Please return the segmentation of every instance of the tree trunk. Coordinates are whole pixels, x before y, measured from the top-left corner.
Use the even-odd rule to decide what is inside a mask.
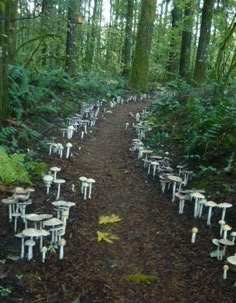
[[[181,49],[180,57],[179,74],[181,77],[187,80],[189,78],[191,53],[192,34],[193,20],[193,6],[191,1],[187,0],[185,4],[184,15],[184,26],[182,34]]]
[[[123,61],[124,66],[123,71],[123,75],[127,76],[129,73],[130,66],[131,62],[132,40],[132,36],[133,20],[134,0],[128,0],[127,3],[127,14],[126,18],[125,35],[124,47],[124,51],[123,56],[124,54]]]
[[[179,58],[180,28],[180,24],[182,17],[182,10],[179,8],[178,3],[179,5],[179,0],[175,0],[173,3],[173,8],[171,13],[172,19],[171,39],[170,44],[169,60],[167,68],[170,77],[172,77],[178,74],[179,64]]]
[[[70,0],[69,5],[68,3],[67,27],[66,48],[66,53],[65,68],[67,72],[71,75],[74,75],[76,71],[76,27],[77,23],[78,7],[78,1],[76,0]]]
[[[194,80],[199,82],[203,82],[206,78],[207,64],[208,48],[210,40],[210,35],[212,20],[212,16],[214,4],[215,0],[205,0],[204,3],[202,11],[202,15],[200,33],[199,41],[198,45],[197,54],[194,72]]]
[[[7,1],[9,0],[0,0],[0,54],[0,124],[8,117],[10,110],[8,95],[8,79],[7,74],[8,60],[7,56],[8,52],[7,47],[8,42],[7,39],[7,34],[6,34],[9,30],[7,27],[9,23],[7,21],[6,23],[7,15]]]
[[[138,26],[137,39],[134,55],[134,59],[132,64],[131,73],[129,81],[129,87],[140,90],[144,92],[148,90],[148,83],[149,61],[153,30],[155,16],[156,10],[156,0],[142,0],[141,13],[139,22]]]
[[[18,0],[8,0],[6,6],[7,19],[6,19],[8,31],[7,36],[8,34],[8,63],[11,64],[15,64],[16,50],[16,20],[17,14]]]

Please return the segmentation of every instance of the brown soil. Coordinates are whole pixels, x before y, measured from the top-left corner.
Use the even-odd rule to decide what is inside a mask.
[[[7,261],[5,265],[0,265],[0,284],[5,287],[12,287],[12,294],[8,297],[0,297],[0,302],[61,303],[102,303],[153,303],[178,302],[185,303],[235,302],[235,289],[232,284],[236,278],[235,273],[229,271],[229,279],[225,281],[222,277],[224,261],[209,258],[209,252],[214,249],[210,239],[218,237],[218,227],[214,224],[211,229],[206,227],[206,218],[196,221],[192,219],[192,205],[187,204],[183,216],[177,213],[178,203],[171,203],[169,196],[161,194],[158,182],[148,177],[136,155],[129,150],[131,139],[135,137],[135,132],[131,128],[125,131],[125,121],[131,120],[128,113],[140,111],[145,104],[135,103],[117,107],[100,118],[94,130],[81,142],[78,135],[73,138],[73,159],[61,160],[55,157],[48,157],[45,151],[45,160],[52,166],[56,165],[62,167],[61,177],[66,179],[66,184],[62,186],[62,199],[76,202],[76,207],[72,208],[66,235],[65,260],[58,260],[58,252],[50,255],[44,265],[40,261],[40,255],[36,253],[34,261]],[[1,205],[0,222],[0,247],[2,256],[15,255],[19,254],[20,242],[14,238],[12,225],[7,222],[7,209]],[[54,212],[51,203],[55,198],[55,188],[47,197],[41,181],[34,186],[37,190],[32,196],[34,204],[29,211],[40,212]],[[80,195],[78,179],[81,175],[96,179],[96,187],[91,200],[84,201]],[[136,283],[127,281],[127,275],[138,273],[148,274],[156,276],[157,280],[151,283]],[[96,241],[96,230],[110,231],[120,238],[112,244]],[[108,226],[98,224],[98,216],[114,214],[124,218],[121,222]],[[196,244],[190,244],[192,226],[199,226]],[[216,213],[214,217],[214,223],[218,221],[220,214]],[[71,192],[72,184],[76,184],[76,193]],[[229,249],[227,254],[232,255],[235,249]],[[20,279],[15,276],[22,275]],[[82,147],[80,152],[78,146]]]

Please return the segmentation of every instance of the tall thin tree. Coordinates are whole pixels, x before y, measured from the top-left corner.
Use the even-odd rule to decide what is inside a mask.
[[[131,72],[129,80],[129,85],[131,88],[138,89],[142,91],[147,91],[148,89],[149,60],[151,48],[152,37],[155,17],[156,9],[156,0],[142,0],[141,12],[138,27],[136,46],[135,48],[134,57],[132,64]]]

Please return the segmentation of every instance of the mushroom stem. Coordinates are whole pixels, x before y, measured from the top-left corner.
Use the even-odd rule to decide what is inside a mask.
[[[226,208],[223,208],[221,220],[225,220]]]
[[[56,200],[58,200],[60,196],[60,190],[61,186],[59,182],[58,185],[58,189],[57,193]]]
[[[70,147],[67,147],[66,158],[67,160],[69,158],[70,152]]]
[[[84,137],[84,131],[81,131],[81,139],[85,138]]]
[[[25,258],[24,257],[25,250],[24,247],[25,249],[24,244],[24,237],[22,237],[21,242],[21,259]]]
[[[229,269],[229,266],[228,265],[224,265],[223,268],[223,278],[224,280],[227,279],[227,273]]]
[[[88,194],[89,199],[91,199],[92,189],[92,183],[90,183],[89,186],[89,196]]]
[[[84,200],[88,199],[87,198],[87,186],[85,186],[84,189]]]
[[[198,228],[194,227],[193,226],[192,231],[191,243],[195,243],[197,232],[198,234]]]
[[[210,205],[208,212],[207,225],[209,225],[210,227],[211,223],[211,218],[212,212],[212,208]]]
[[[60,252],[59,259],[63,259],[64,255],[64,246],[62,245],[60,245]]]

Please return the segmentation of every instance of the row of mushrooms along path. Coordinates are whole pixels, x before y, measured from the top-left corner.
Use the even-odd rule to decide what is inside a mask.
[[[178,217],[176,203],[170,203],[170,197],[162,194],[159,184],[143,171],[143,164],[129,148],[136,132],[130,127],[134,119],[128,114],[139,112],[146,105],[142,102],[131,102],[123,105],[119,105],[104,113],[100,112],[99,120],[83,140],[79,134],[75,134],[73,141],[73,156],[67,159],[45,155],[45,160],[51,167],[56,166],[61,167],[60,177],[66,180],[61,196],[63,200],[76,202],[67,224],[65,256],[62,261],[52,252],[43,264],[39,259],[28,262],[19,260],[15,262],[8,260],[6,266],[9,279],[21,275],[21,283],[15,282],[18,286],[16,293],[12,295],[25,297],[22,302],[68,303],[75,302],[87,303],[104,302],[146,303],[167,302],[235,302],[235,289],[231,286],[236,277],[232,275],[228,280],[222,280],[222,269],[208,254],[211,241],[219,227],[212,224],[211,228],[203,225],[198,235],[198,240],[194,245],[190,243],[191,230],[195,223],[192,214],[192,207],[185,206],[185,213]],[[19,253],[19,241],[13,237],[13,227],[8,224],[7,209],[1,206],[0,220],[1,250],[5,255]],[[96,232],[101,229],[98,223],[99,216],[113,214],[120,215],[122,221],[108,228],[120,238],[112,244],[97,241]],[[35,213],[48,213],[51,209],[51,202],[55,200],[57,192],[56,188],[51,188],[49,194],[45,197],[45,186],[39,182],[35,187],[36,191],[32,193],[33,209]],[[96,179],[96,188],[91,198],[85,201],[81,195],[79,177],[86,176]],[[143,274],[155,276],[155,281],[151,283],[135,283],[128,280],[127,275]],[[56,129],[53,135],[60,143],[61,137]],[[7,302],[8,298],[0,298],[0,302]],[[228,222],[231,223],[232,219],[228,213]]]

